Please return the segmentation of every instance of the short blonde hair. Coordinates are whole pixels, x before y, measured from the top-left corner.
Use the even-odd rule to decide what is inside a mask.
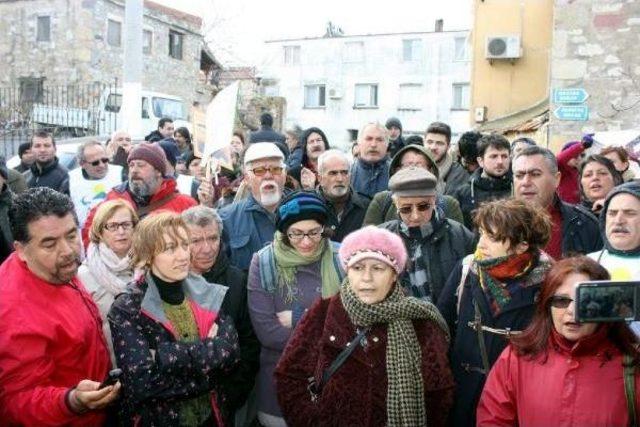
[[[166,249],[166,244],[163,236],[168,235],[171,241],[189,244],[189,232],[186,224],[179,214],[171,212],[161,212],[147,216],[141,221],[136,228],[133,236],[131,265],[135,268],[150,268],[156,256]],[[182,229],[185,239],[182,238],[180,231]]]
[[[135,211],[129,203],[121,199],[116,199],[103,202],[97,208],[89,233],[90,241],[96,244],[100,243],[102,237],[101,235],[108,220],[112,218],[116,211],[120,209],[125,209],[129,212],[134,223],[138,223],[138,217]]]

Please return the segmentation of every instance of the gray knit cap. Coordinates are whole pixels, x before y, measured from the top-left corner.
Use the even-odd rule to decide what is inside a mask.
[[[392,176],[389,181],[389,188],[394,196],[401,197],[419,197],[432,196],[436,195],[437,178],[430,172],[424,168],[411,167],[401,169]]]

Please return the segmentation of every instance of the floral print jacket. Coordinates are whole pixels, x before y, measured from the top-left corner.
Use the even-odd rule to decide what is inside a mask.
[[[159,293],[149,274],[129,285],[128,292],[117,297],[108,315],[117,364],[123,371],[122,378],[121,420],[125,425],[160,426],[179,426],[180,414],[180,401],[207,393],[211,394],[211,399],[214,418],[218,426],[226,425],[232,414],[225,413],[225,396],[217,391],[217,379],[232,369],[239,361],[239,348],[236,330],[231,319],[218,313],[227,288],[223,286],[208,284],[199,276],[189,275],[183,283],[183,290],[193,312],[201,340],[189,342],[179,341],[174,328],[165,315]],[[214,322],[218,324],[218,331],[215,338],[207,338],[207,334]]]

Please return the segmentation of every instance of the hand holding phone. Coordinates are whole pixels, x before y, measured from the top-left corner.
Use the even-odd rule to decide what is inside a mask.
[[[100,384],[99,389],[101,389],[108,386],[114,385],[118,380],[122,374],[122,369],[117,368],[110,371],[104,381]]]

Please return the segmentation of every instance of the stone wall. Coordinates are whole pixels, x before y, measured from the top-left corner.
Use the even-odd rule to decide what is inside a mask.
[[[113,0],[12,0],[0,2],[0,33],[8,36],[0,38],[0,56],[5,60],[0,63],[0,87],[15,84],[20,77],[45,77],[46,84],[61,85],[98,81],[105,82],[122,81],[123,47],[112,47],[106,42],[107,19],[112,18],[123,21],[122,29],[124,34],[124,3]],[[144,55],[143,88],[183,97],[189,105],[198,98],[200,59],[202,41],[199,18],[176,13],[172,14],[170,10],[145,2],[144,28],[153,32],[152,53]],[[183,34],[183,59],[179,60],[168,56],[169,29],[173,29]],[[36,42],[36,22],[39,15],[51,15],[51,42]]]
[[[585,104],[590,108],[589,121],[559,121],[552,113],[550,123],[550,137],[553,148],[557,148],[568,140],[580,138],[580,134],[597,131],[621,130],[640,127],[640,1],[628,0],[555,0],[554,36],[552,56],[551,90],[564,87],[584,88],[590,94]],[[559,107],[551,102],[551,112]]]

